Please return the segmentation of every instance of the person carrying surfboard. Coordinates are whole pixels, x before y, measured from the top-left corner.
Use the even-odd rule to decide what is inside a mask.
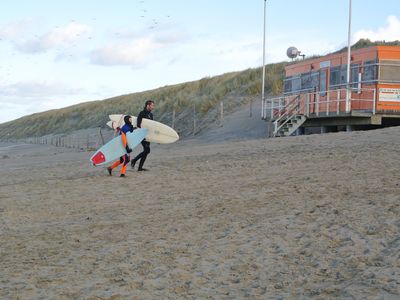
[[[125,177],[126,167],[130,160],[130,156],[129,155],[132,151],[127,142],[126,134],[129,132],[133,132],[134,128],[132,124],[132,117],[128,115],[127,114],[124,118],[124,120],[125,124],[121,127],[120,132],[122,139],[123,146],[125,147],[127,154],[121,156],[119,160],[117,161],[111,166],[107,168],[109,175],[112,176],[112,170],[118,166],[118,165],[123,164],[121,171],[120,177]]]
[[[149,142],[144,139],[141,143],[143,147],[143,151],[133,159],[132,159],[131,163],[131,167],[134,168],[137,161],[140,159],[139,165],[138,167],[138,171],[147,171],[148,169],[143,168],[143,166],[148,154],[150,153],[150,142]],[[148,99],[145,103],[144,109],[140,112],[137,118],[137,127],[140,128],[142,123],[143,118],[153,120],[153,116],[152,111],[154,109],[155,105],[154,101]]]

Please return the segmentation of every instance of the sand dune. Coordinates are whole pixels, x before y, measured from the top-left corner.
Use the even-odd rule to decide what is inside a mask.
[[[0,299],[7,299],[220,299],[339,299],[398,299],[400,295],[400,128],[389,128],[374,131],[317,135],[285,138],[211,142],[206,139],[191,139],[171,145],[154,145],[146,164],[150,171],[139,173],[129,169],[126,179],[108,176],[104,167],[90,167],[88,160],[91,153],[39,145],[0,145],[0,262]]]

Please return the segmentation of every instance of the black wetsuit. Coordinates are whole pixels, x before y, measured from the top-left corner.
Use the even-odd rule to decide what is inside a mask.
[[[136,161],[140,159],[138,170],[142,170],[143,166],[148,154],[150,153],[150,142],[149,142],[144,139],[141,143],[143,147],[143,151],[133,159],[131,163],[131,164],[133,168],[136,162]],[[142,119],[148,119],[153,120],[153,115],[150,110],[149,112],[146,108],[139,113],[139,114],[137,118],[137,128],[141,128]]]

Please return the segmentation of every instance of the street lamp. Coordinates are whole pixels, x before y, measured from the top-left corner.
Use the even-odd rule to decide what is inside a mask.
[[[266,28],[265,30],[266,24],[266,0],[264,0],[264,14],[263,33],[263,61],[262,80],[262,87],[261,112],[261,116],[263,120],[266,117],[264,112],[265,108],[265,95],[264,97],[265,91],[264,92],[265,88],[265,36]]]
[[[351,94],[350,87],[350,75],[351,55],[351,22],[352,4],[352,0],[349,0],[349,12],[348,31],[348,43],[347,70],[347,74],[346,93],[346,112],[350,112],[351,108],[350,98]]]

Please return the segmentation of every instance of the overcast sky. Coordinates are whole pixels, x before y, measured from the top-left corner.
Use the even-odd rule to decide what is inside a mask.
[[[157,88],[162,86],[190,81],[234,71],[262,66],[263,20],[264,0],[205,0],[201,1],[153,0],[79,0],[58,1],[42,0],[13,0],[0,3],[0,123],[15,119],[32,113],[69,106],[73,104]],[[326,54],[347,45],[348,15],[348,0],[311,0],[295,1],[267,0],[266,31],[266,63],[288,60],[285,50],[290,46],[296,46],[305,55]],[[400,39],[400,0],[353,0],[352,27],[352,42],[362,38],[391,41]]]

